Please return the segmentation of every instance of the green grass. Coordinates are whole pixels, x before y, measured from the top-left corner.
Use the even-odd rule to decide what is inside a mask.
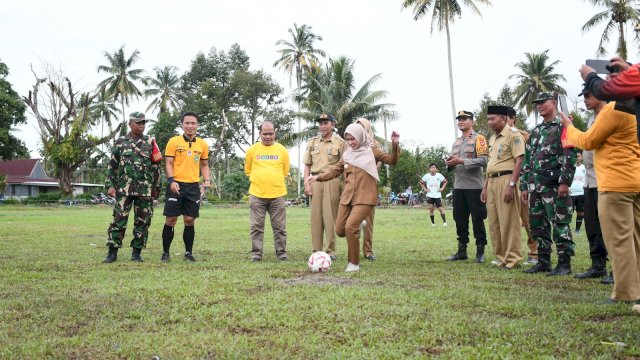
[[[112,211],[108,207],[41,208],[0,206],[0,358],[107,358],[150,359],[154,354],[163,359],[273,358],[394,359],[436,357],[455,358],[640,358],[640,317],[631,313],[629,305],[594,305],[609,296],[610,288],[592,280],[578,281],[571,276],[558,278],[499,271],[487,263],[443,261],[455,248],[455,228],[451,219],[449,228],[427,226],[427,210],[401,208],[377,210],[374,249],[379,258],[376,262],[362,262],[359,274],[344,274],[346,242],[338,238],[338,259],[332,272],[325,274],[310,274],[306,264],[310,249],[308,208],[288,208],[288,251],[290,262],[276,262],[268,224],[263,262],[249,263],[248,208],[204,208],[197,222],[194,254],[198,263],[184,263],[176,253],[184,251],[179,222],[169,264],[160,263],[162,218],[160,207],[151,227],[148,248],[143,252],[144,264],[130,262],[130,248],[121,249],[118,262],[109,265],[100,263],[106,254],[105,238]],[[582,233],[577,238],[577,256],[574,260],[574,273],[588,267],[587,240]],[[627,346],[614,346],[602,343],[621,342]]]

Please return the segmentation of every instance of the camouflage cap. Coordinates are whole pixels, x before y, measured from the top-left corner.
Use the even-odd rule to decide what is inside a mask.
[[[540,103],[541,103],[547,100],[556,100],[556,98],[553,93],[549,92],[542,92],[540,93],[539,93],[536,99],[531,102],[535,104]]]
[[[130,120],[132,120],[137,123],[146,122],[145,114],[144,114],[140,112],[134,112],[130,114],[129,119]]]
[[[322,114],[314,121],[318,122],[325,121],[330,121],[335,123],[336,121],[336,119],[330,114]]]
[[[471,112],[463,110],[462,110],[457,113],[456,119],[464,118],[468,118],[472,119],[474,118],[474,114]]]

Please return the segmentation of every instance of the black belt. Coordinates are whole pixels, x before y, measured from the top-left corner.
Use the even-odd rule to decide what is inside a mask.
[[[489,174],[486,175],[490,178],[495,178],[503,176],[512,174],[514,172],[510,171],[502,171],[504,172],[500,172]]]

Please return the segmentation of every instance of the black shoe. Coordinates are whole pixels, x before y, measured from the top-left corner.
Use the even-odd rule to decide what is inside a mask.
[[[477,251],[475,261],[477,263],[484,263],[485,261],[484,248],[486,247],[483,245],[477,245]]]
[[[141,251],[142,249],[137,248],[133,248],[131,258],[132,261],[137,262],[143,262],[143,260],[141,256]]]
[[[288,259],[288,257],[286,256],[282,256],[284,257],[279,258],[279,261],[287,261]]]
[[[252,262],[260,262],[262,259],[261,258],[253,257],[249,260]]]
[[[458,243],[458,251],[454,254],[446,259],[448,261],[453,261],[466,260],[468,259],[467,252],[467,246],[466,244]]]
[[[577,273],[574,277],[577,279],[597,278],[602,277],[607,275],[607,273],[606,269],[597,269],[592,267],[588,269],[587,270],[587,271],[581,273]]]
[[[536,273],[541,273],[545,272],[547,273],[551,271],[550,260],[550,254],[539,254],[538,263],[532,267],[523,271],[525,273],[531,274]]]
[[[601,284],[610,285],[614,284],[614,278],[612,272],[609,272],[609,275],[602,278],[600,282]]]
[[[374,261],[378,258],[373,254],[369,254],[371,255],[366,255],[365,258],[366,259],[370,261]]]
[[[330,255],[330,259],[333,261],[336,261],[336,256],[334,255]]]
[[[196,260],[190,252],[186,252],[184,256],[184,261],[193,262],[197,261]]]
[[[556,268],[546,275],[551,276],[562,276],[571,274],[572,270],[571,269],[571,259],[569,255],[564,254],[560,254],[558,258],[558,262]]]
[[[117,260],[117,256],[118,248],[116,247],[109,247],[108,254],[104,260],[103,259],[103,263],[112,263],[116,261]]]
[[[170,260],[170,254],[167,252],[163,252],[161,259],[161,262],[169,262]]]

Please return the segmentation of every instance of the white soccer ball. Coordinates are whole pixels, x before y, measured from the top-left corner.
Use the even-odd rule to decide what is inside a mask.
[[[324,252],[319,251],[311,254],[308,261],[308,266],[310,271],[315,273],[318,272],[326,272],[330,270],[332,263],[330,256]]]

